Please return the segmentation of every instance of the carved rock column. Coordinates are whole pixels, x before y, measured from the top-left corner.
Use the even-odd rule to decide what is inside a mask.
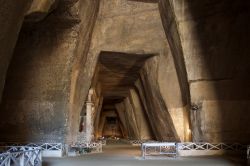
[[[92,103],[92,99],[93,91],[91,88],[88,95],[88,101],[86,103],[86,142],[91,142],[93,138],[93,120],[92,115],[93,117],[94,106],[93,108],[94,104]]]

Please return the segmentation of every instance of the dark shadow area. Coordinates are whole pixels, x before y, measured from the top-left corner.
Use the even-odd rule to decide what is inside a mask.
[[[188,88],[183,88],[183,92],[190,95],[190,101],[186,102],[191,104],[191,109],[190,114],[193,133],[193,141],[200,142],[224,142],[228,143],[237,142],[245,144],[249,143],[250,132],[249,128],[250,106],[250,89],[249,87],[250,77],[249,73],[250,69],[250,51],[249,47],[250,37],[250,25],[249,21],[250,13],[250,2],[247,0],[240,1],[226,0],[184,1],[186,2],[176,1],[166,1],[162,0],[159,4],[163,23],[165,30],[174,59],[180,82],[190,87]]]
[[[250,143],[248,138],[250,137],[249,122],[246,117],[250,117],[250,97],[249,99],[250,89],[249,87],[250,77],[249,73],[250,69],[250,51],[249,47],[250,37],[250,25],[249,21],[250,13],[250,2],[246,0],[240,1],[226,0],[216,1],[206,0],[204,1],[190,1],[186,3],[186,9],[192,14],[183,19],[187,21],[192,20],[196,23],[192,29],[193,36],[199,48],[189,48],[191,49],[200,49],[196,56],[203,64],[202,70],[206,74],[202,74],[193,80],[189,80],[191,84],[197,80],[198,80],[201,87],[204,86],[209,87],[205,90],[213,90],[214,96],[210,96],[209,92],[202,94],[206,96],[204,100],[218,100],[213,103],[217,107],[209,106],[210,103],[201,105],[204,108],[200,108],[196,111],[194,110],[193,118],[202,119],[204,115],[199,115],[199,111],[215,109],[210,112],[215,113],[214,111],[218,111],[216,114],[219,122],[214,123],[212,117],[210,120],[212,124],[207,125],[214,125],[201,132],[201,137],[205,137],[202,141],[206,141],[207,138],[218,137],[213,140],[220,140],[223,142],[233,142]],[[202,127],[202,122],[196,121],[197,123],[195,124],[197,128]],[[198,65],[200,63],[194,59],[194,65]],[[201,103],[192,103],[200,107]],[[191,93],[195,93],[191,88]],[[219,132],[217,134],[212,132]],[[200,102],[196,100],[195,102]]]
[[[43,161],[42,164],[42,166],[52,166],[54,164],[49,163],[51,162]]]

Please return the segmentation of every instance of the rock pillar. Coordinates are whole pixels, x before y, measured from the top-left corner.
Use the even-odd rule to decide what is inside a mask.
[[[92,102],[92,98],[93,90],[90,90],[88,96],[88,101],[86,103],[86,142],[91,142],[93,138],[93,118],[94,106],[93,108],[94,104]]]

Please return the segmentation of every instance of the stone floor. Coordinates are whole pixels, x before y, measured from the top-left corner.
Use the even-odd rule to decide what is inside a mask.
[[[180,165],[188,165],[192,166],[195,165],[199,166],[204,165],[211,166],[211,165],[215,166],[215,165],[219,166],[226,165],[224,166],[242,165],[246,165],[242,160],[234,158],[218,157],[194,157],[171,159],[156,159],[142,160],[140,156],[140,147],[138,147],[127,145],[110,145],[103,148],[104,153],[100,154],[89,154],[84,156],[78,157],[53,158],[43,158],[43,166],[163,166],[172,165],[176,166]]]

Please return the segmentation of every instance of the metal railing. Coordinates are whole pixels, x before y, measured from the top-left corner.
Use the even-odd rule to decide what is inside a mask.
[[[177,149],[180,150],[223,150],[240,151],[245,151],[246,149],[246,145],[244,145],[236,143],[232,144],[220,143],[216,144],[210,143],[197,143],[187,142],[185,143],[178,143],[177,145]]]
[[[246,149],[247,151],[246,145],[244,145],[237,143],[230,143],[232,144],[224,143],[211,143],[201,142],[195,143],[191,142],[187,142],[185,143],[178,143],[177,146],[178,155],[181,156],[196,156],[221,155],[229,154],[234,155],[241,155],[246,154]]]
[[[37,147],[41,148],[43,151],[46,150],[52,151],[56,151],[60,150],[60,151],[64,149],[64,147],[62,143],[44,143],[38,144],[34,143],[30,143],[25,146]]]
[[[10,153],[15,152],[28,150],[32,150],[37,149],[35,147],[21,146],[0,146],[0,153]]]
[[[63,150],[64,148],[63,144],[61,143],[20,143],[11,142],[7,143],[0,143],[0,147],[19,147],[17,146],[24,147],[34,147],[41,148],[43,150]]]
[[[197,143],[189,142],[182,143],[166,142],[152,142],[150,143],[142,143],[141,148],[142,152],[142,156],[145,160],[146,155],[147,156],[164,155],[169,157],[184,156],[196,156],[209,155],[230,154],[246,154],[247,151],[247,158],[250,159],[250,146],[243,145],[238,143],[229,144],[225,143],[216,143],[218,144],[210,143],[206,143],[201,142]]]
[[[5,153],[0,154],[0,166],[42,166],[42,158],[41,151],[43,151],[39,148],[35,147],[15,146],[17,147],[11,146],[13,147],[5,147],[6,151]],[[4,150],[3,146],[1,150]]]
[[[98,152],[96,153],[102,152],[102,142],[95,142],[91,143],[87,143],[86,142],[85,147],[92,149],[92,152]]]
[[[11,143],[0,143],[0,149],[5,147],[9,148],[12,147],[14,148],[19,146],[20,147],[29,147],[38,148],[42,150],[42,156],[47,157],[62,157],[65,150],[64,145],[61,143],[13,143],[9,142]]]
[[[160,143],[142,143],[141,148],[142,152],[142,156],[145,160],[146,156],[155,156],[164,155],[170,157],[176,157],[177,155],[176,143],[164,142]]]
[[[153,143],[158,142],[160,141],[150,140],[129,140],[129,143],[133,145],[139,145],[145,143]]]
[[[107,140],[103,139],[104,140],[100,140],[100,141],[104,147],[107,143]]]
[[[75,149],[75,151],[77,151],[82,154],[83,153],[101,153],[102,151],[102,145],[103,145],[101,141],[99,142],[84,143],[80,143],[72,145],[69,147]]]

